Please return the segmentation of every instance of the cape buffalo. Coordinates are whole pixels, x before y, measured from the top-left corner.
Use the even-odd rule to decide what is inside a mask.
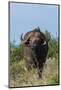
[[[29,70],[33,67],[38,68],[38,73],[40,78],[42,75],[43,67],[45,63],[48,51],[48,42],[45,36],[40,30],[36,28],[37,29],[32,30],[34,31],[27,32],[24,36],[23,38],[21,34],[21,41],[24,46],[24,57],[26,61],[27,64],[26,64]]]

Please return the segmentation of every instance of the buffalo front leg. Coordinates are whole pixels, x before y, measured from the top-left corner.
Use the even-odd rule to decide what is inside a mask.
[[[38,72],[39,78],[42,78],[42,74],[44,65],[46,63],[39,63]]]

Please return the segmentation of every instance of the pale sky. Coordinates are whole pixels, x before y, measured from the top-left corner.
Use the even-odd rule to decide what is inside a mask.
[[[13,42],[11,41],[15,40],[17,45],[18,44],[20,43],[20,37],[23,32],[24,34],[28,31],[33,30],[31,29],[35,28],[39,26],[42,32],[45,32],[43,31],[48,30],[48,32],[52,32],[51,33],[55,38],[56,36],[56,32],[58,36],[58,6],[54,5],[50,5],[36,4],[27,4],[23,3],[25,4],[21,3],[10,3],[10,41]]]

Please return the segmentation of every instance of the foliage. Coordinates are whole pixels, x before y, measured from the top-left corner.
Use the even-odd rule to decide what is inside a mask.
[[[46,37],[48,41],[51,40],[51,36],[50,31],[49,33],[46,29],[45,33],[45,37]]]
[[[46,29],[45,34],[45,35],[48,41],[48,48],[49,46],[48,51],[48,57],[52,57],[50,58],[54,57],[57,58],[58,56],[58,42],[57,38],[55,38],[50,34],[52,33],[49,33]]]
[[[57,43],[56,39],[51,39],[51,41],[49,43],[49,50],[48,55],[49,57],[53,57],[57,58],[58,54],[58,41]]]
[[[14,63],[12,62],[17,62],[21,60],[23,57],[23,45],[19,45],[18,47],[14,47],[10,48],[10,64]]]

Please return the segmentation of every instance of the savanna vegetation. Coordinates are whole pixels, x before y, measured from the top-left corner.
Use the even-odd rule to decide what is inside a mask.
[[[34,69],[34,68],[30,71],[28,71],[26,67],[25,60],[23,58],[23,45],[15,46],[15,45],[14,41],[13,43],[10,43],[10,53],[9,68],[9,77],[10,81],[9,79],[10,83],[9,81],[10,86],[9,84],[10,87],[14,87],[29,86],[44,85],[55,85],[59,84],[59,79],[58,66],[59,68],[58,63],[58,52],[59,54],[58,49],[58,37],[56,37],[54,38],[51,34],[51,33],[46,30],[44,33],[46,37],[49,41],[48,43],[49,45],[48,55],[47,58],[44,68],[42,78],[38,78],[37,69]]]

